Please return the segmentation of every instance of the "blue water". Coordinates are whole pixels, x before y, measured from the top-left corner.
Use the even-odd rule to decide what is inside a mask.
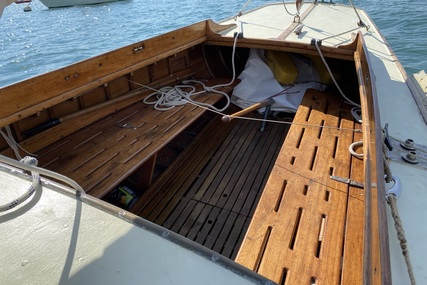
[[[216,21],[233,16],[242,8],[246,0],[187,0],[173,1],[139,0],[126,0],[97,5],[49,9],[37,0],[33,0],[31,12],[23,12],[24,4],[7,6],[0,20],[0,87],[61,67],[164,32],[209,18]],[[424,0],[400,0],[396,1],[360,0],[352,0],[356,5],[366,10],[385,36],[409,75],[423,69],[427,70],[427,9]],[[270,2],[266,0],[253,0],[247,9]],[[335,3],[347,3],[347,0],[336,0]]]

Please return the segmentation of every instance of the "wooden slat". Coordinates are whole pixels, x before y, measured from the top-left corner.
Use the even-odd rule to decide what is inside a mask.
[[[176,232],[230,258],[234,258],[249,224],[250,216],[268,176],[275,158],[286,135],[288,125],[274,124],[268,124],[263,133],[259,130],[261,123],[253,121],[235,120],[236,125],[226,137],[221,133],[230,123],[215,125],[199,137],[178,157],[173,165],[147,191],[137,202],[138,206],[133,209],[143,209],[138,212],[141,216]],[[217,146],[208,151],[213,144]],[[204,185],[207,180],[213,182]],[[251,176],[246,181],[244,177]],[[230,164],[224,164],[228,160]]]
[[[155,111],[152,106],[138,102],[130,106],[100,120],[75,133],[68,136],[50,146],[39,151],[39,164],[43,167],[54,170],[75,180],[90,194],[97,197],[102,197],[116,186],[166,144],[204,113],[204,109],[188,104],[166,111]],[[199,96],[199,100],[212,104],[220,100],[223,96],[213,93],[209,93]],[[135,128],[120,128],[115,124],[126,124]],[[222,88],[226,92],[231,90],[232,86]],[[222,81],[214,80],[215,84]],[[230,82],[225,78],[225,82]]]
[[[360,284],[363,279],[363,255],[361,254],[355,255],[353,251],[356,247],[360,246],[360,242],[364,239],[364,232],[359,229],[364,228],[365,218],[365,189],[361,189],[356,187],[350,187],[349,190],[346,221],[345,238],[343,257],[342,279],[341,284]],[[363,168],[363,159],[352,159],[351,176],[350,178],[355,181],[363,181],[364,177]],[[361,141],[363,137],[361,133],[355,133],[354,137],[354,141]],[[355,128],[360,129],[361,125],[357,122]],[[358,152],[362,152],[359,149]]]
[[[210,162],[206,167],[205,171],[201,174],[199,178],[186,193],[187,197],[203,202],[208,203],[214,192],[218,187],[222,180],[229,171],[229,168],[233,161],[233,158],[243,153],[247,148],[242,148],[249,140],[254,137],[254,132],[259,124],[254,124],[248,121],[239,122],[238,126],[222,144],[216,155],[212,158]]]
[[[241,248],[236,259],[241,264],[281,284],[313,284],[338,284],[341,279],[341,267],[347,208],[348,185],[331,179],[330,174],[349,179],[351,157],[347,148],[353,141],[353,130],[354,124],[348,106],[342,104],[342,99],[312,90],[307,92],[298,110],[291,128],[262,195]],[[356,244],[351,253],[360,255],[363,249],[363,239]],[[358,230],[363,233],[363,227]]]
[[[211,120],[210,124],[202,135],[198,136],[195,141],[191,144],[158,180],[148,189],[131,210],[132,211],[143,217],[161,224],[168,216],[180,199],[185,193],[192,182],[219,146],[223,137],[235,124],[223,125],[218,116]]]

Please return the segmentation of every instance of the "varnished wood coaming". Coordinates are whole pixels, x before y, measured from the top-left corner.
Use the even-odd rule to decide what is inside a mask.
[[[359,82],[362,110],[363,129],[364,163],[366,201],[365,206],[366,216],[365,227],[364,276],[365,284],[391,284],[390,259],[389,252],[385,194],[384,175],[384,169],[383,162],[384,158],[382,149],[383,145],[382,130],[379,113],[378,101],[375,88],[372,83],[373,79],[369,66],[370,63],[364,42],[363,37],[359,34],[357,46],[354,57]]]

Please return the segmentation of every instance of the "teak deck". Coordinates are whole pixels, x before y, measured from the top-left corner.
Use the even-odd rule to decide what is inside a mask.
[[[307,92],[297,112],[291,128],[274,166],[236,260],[243,265],[280,284],[360,284],[363,277],[363,264],[364,194],[362,190],[331,179],[331,175],[363,182],[363,161],[351,156],[348,149],[351,142],[359,140],[351,129],[358,128],[355,124],[350,112],[350,106],[344,104],[338,94],[334,97],[312,90]]]

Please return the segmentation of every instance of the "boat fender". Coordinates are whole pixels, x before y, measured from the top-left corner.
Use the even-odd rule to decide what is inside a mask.
[[[400,197],[402,190],[402,185],[400,180],[397,176],[393,175],[392,176],[392,180],[394,183],[394,184],[390,189],[386,191],[386,196],[387,198],[391,195],[395,196],[396,198]]]
[[[265,57],[267,65],[269,66],[273,73],[277,81],[281,84],[287,85],[290,84],[294,84],[297,78],[298,74],[298,70],[294,63],[294,62],[288,53],[279,51],[267,50],[265,53]]]

